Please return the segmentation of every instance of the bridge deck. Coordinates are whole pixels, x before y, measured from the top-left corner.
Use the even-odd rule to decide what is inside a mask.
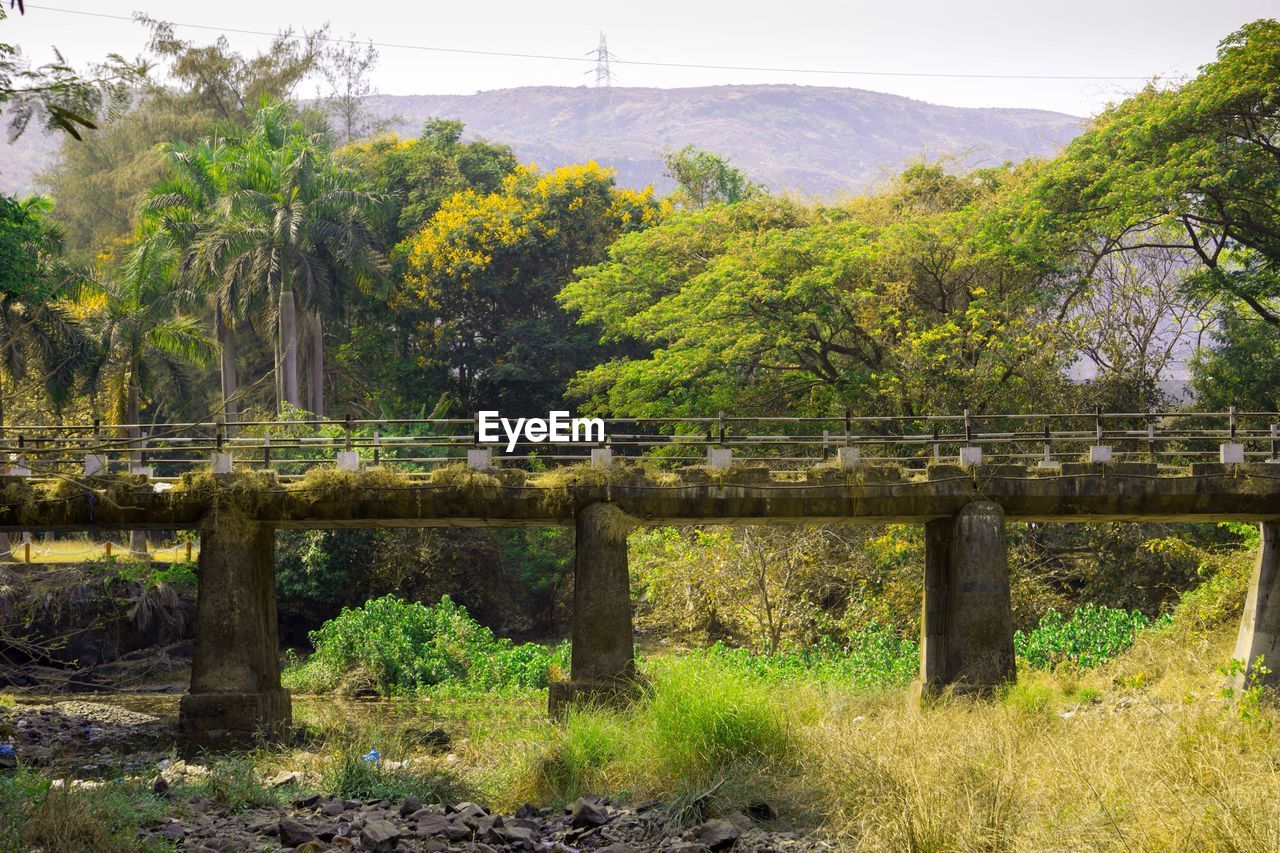
[[[1138,463],[1069,463],[1050,469],[1008,465],[937,465],[914,473],[890,466],[864,465],[847,470],[831,466],[784,472],[741,466],[718,472],[699,467],[661,473],[636,467],[603,470],[580,466],[537,476],[513,469],[486,474],[453,468],[449,476],[412,477],[379,469],[348,474],[331,470],[288,483],[258,472],[188,477],[172,488],[135,476],[76,478],[0,478],[0,530],[167,529],[197,527],[209,516],[225,509],[271,527],[309,528],[451,526],[547,526],[572,524],[578,509],[596,503],[609,502],[644,524],[920,522],[955,516],[967,504],[982,500],[996,502],[1010,521],[1138,521],[1280,520],[1280,465],[1200,463],[1178,469]]]

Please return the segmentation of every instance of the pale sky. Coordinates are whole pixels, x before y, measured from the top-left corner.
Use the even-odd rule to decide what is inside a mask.
[[[874,75],[679,68],[617,64],[615,85],[673,87],[739,83],[788,83],[853,87],[893,93],[940,104],[971,107],[1032,107],[1086,116],[1143,85],[1140,79],[1085,80],[995,79],[889,76],[893,73],[1180,78],[1213,58],[1218,41],[1242,24],[1261,17],[1280,17],[1278,0],[1163,0],[1139,3],[1126,0],[899,0],[895,2],[824,2],[820,0],[705,2],[664,0],[530,3],[507,0],[412,2],[313,0],[186,2],[152,0],[32,0],[23,18],[14,9],[0,27],[0,41],[18,44],[32,59],[47,60],[53,44],[80,66],[113,51],[133,57],[145,46],[142,28],[132,22],[53,11],[57,9],[127,16],[138,10],[176,23],[274,32],[287,26],[309,30],[330,22],[332,34],[395,44],[579,57],[595,49],[602,30],[613,54],[623,60],[782,68],[882,72]],[[382,94],[458,94],[525,85],[594,85],[594,66],[589,62],[453,54],[383,46],[373,82]],[[231,33],[227,37],[236,48],[249,52],[267,45],[269,37]],[[179,36],[201,43],[214,39],[215,32],[178,27]]]

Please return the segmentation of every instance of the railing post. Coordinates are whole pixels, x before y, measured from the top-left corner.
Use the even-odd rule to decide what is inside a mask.
[[[269,434],[265,434],[263,441],[263,464],[265,470],[271,470],[271,440]]]
[[[965,408],[963,412],[965,439],[965,445],[972,445],[972,428],[969,408]]]
[[[1233,443],[1235,439],[1237,430],[1237,408],[1235,405],[1231,405],[1228,410],[1229,428],[1229,438]]]
[[[1157,463],[1158,459],[1155,447],[1155,427],[1154,420],[1149,417],[1147,424],[1147,439],[1149,456],[1152,463]]]
[[[1096,444],[1101,445],[1103,440],[1103,436],[1104,432],[1102,422],[1102,411],[1101,406],[1095,406],[1095,428]]]
[[[375,430],[373,436],[373,463],[376,468],[380,463],[380,442],[379,444],[380,435],[379,431]]]
[[[725,419],[725,413],[722,409],[718,414],[718,442],[722,447],[725,443],[726,432]]]
[[[344,449],[348,451],[352,450],[352,417],[349,411],[345,417],[344,427],[345,433],[345,445]]]
[[[1273,463],[1280,462],[1280,456],[1277,455],[1280,450],[1280,426],[1273,422],[1270,426],[1270,457],[1269,461]]]

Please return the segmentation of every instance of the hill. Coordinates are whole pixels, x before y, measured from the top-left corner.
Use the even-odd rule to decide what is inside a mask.
[[[955,157],[970,167],[1051,154],[1080,131],[1082,119],[1058,113],[1031,109],[979,109],[938,106],[898,96],[847,88],[782,85],[744,85],[673,89],[644,88],[530,87],[487,91],[465,96],[379,96],[368,99],[371,112],[382,118],[398,118],[391,125],[403,134],[416,134],[426,118],[438,117],[463,120],[470,136],[511,144],[522,159],[550,167],[592,159],[617,168],[621,184],[638,187],[651,183],[663,190],[671,184],[662,174],[661,151],[691,143],[725,155],[773,191],[828,198],[842,191],[864,188],[915,158]],[[30,192],[36,174],[50,164],[58,140],[30,132],[0,155],[0,192]]]
[[[939,106],[892,95],[848,88],[760,85],[673,89],[616,88],[602,92],[591,88],[532,87],[489,91],[466,96],[386,96],[370,98],[370,109],[381,117],[400,116],[395,128],[415,135],[423,120],[431,116],[462,119],[471,135],[511,144],[522,159],[549,167],[592,159],[617,168],[621,184],[670,186],[662,174],[661,150],[691,143],[724,155],[772,190],[827,198],[843,190],[864,188],[916,157],[957,156],[970,167],[1051,154],[1080,131],[1082,119],[1058,113],[1026,109],[976,109]]]

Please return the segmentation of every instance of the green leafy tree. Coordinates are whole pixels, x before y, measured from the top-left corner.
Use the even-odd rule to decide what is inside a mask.
[[[598,333],[579,326],[556,304],[556,295],[578,267],[603,260],[609,244],[621,234],[640,231],[660,219],[663,209],[648,190],[638,192],[615,187],[612,172],[593,163],[545,172],[523,167],[504,179],[499,192],[485,194],[467,190],[448,199],[427,225],[403,246],[408,267],[405,289],[394,298],[393,305],[417,308],[415,333],[422,360],[456,401],[467,407],[497,407],[516,414],[543,411],[560,401],[567,378],[599,360],[605,352],[597,343]]]
[[[1098,252],[1173,245],[1194,252],[1202,271],[1191,283],[1200,293],[1241,302],[1271,326],[1280,326],[1280,147],[1276,142],[1280,116],[1280,22],[1258,19],[1221,41],[1216,60],[1203,67],[1195,78],[1177,88],[1150,87],[1101,114],[1045,172],[1039,191],[1039,215],[1052,229],[1085,229]],[[1174,223],[1181,234],[1170,237],[1166,224]]]
[[[733,204],[761,194],[765,188],[750,181],[742,170],[730,165],[728,159],[690,144],[677,151],[666,151],[663,157],[666,175],[676,181],[677,187],[675,200],[683,206],[695,209],[700,209],[710,204]]]
[[[1280,404],[1280,336],[1273,327],[1243,308],[1228,308],[1222,311],[1212,330],[1212,344],[1199,350],[1191,364],[1192,382],[1197,408],[1210,411],[1226,411],[1229,406],[1236,406],[1246,411],[1276,411]]]
[[[586,270],[564,288],[560,300],[586,322],[603,327],[606,341],[638,341],[649,348],[648,356],[608,361],[578,375],[571,390],[601,410],[639,415],[704,415],[709,412],[831,414],[848,408],[860,413],[913,415],[934,412],[1051,405],[1066,393],[1054,298],[1058,283],[1053,245],[1010,238],[1014,219],[1003,206],[1009,189],[1025,182],[1025,170],[996,169],[965,176],[949,176],[938,166],[919,166],[907,171],[891,191],[838,208],[806,208],[770,197],[679,214],[658,227],[624,237],[611,247],[608,261]]]
[[[244,127],[263,96],[284,100],[290,98],[300,84],[323,65],[324,48],[323,29],[299,37],[286,29],[259,53],[250,55],[234,52],[224,38],[205,45],[177,38],[171,25],[139,16],[138,21],[149,30],[148,61],[164,69],[164,74],[136,82],[126,109],[106,115],[93,134],[86,135],[82,143],[66,142],[60,147],[56,163],[40,179],[58,201],[58,217],[67,232],[68,255],[83,263],[90,263],[97,250],[111,239],[131,235],[138,224],[135,206],[147,190],[166,176],[170,165],[159,146],[175,143],[194,144],[222,122]],[[323,129],[320,115],[308,113],[309,127],[315,133]]]

